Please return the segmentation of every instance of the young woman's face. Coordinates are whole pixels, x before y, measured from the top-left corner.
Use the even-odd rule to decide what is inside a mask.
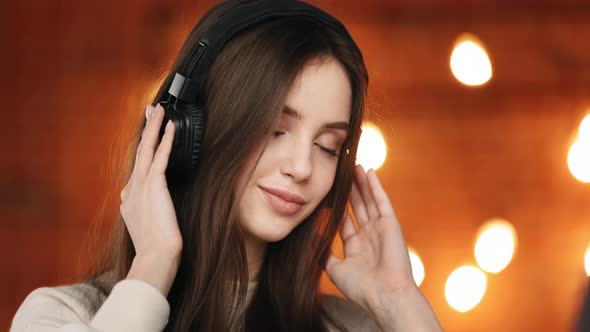
[[[344,69],[336,59],[330,57],[329,60],[306,65],[289,90],[284,110],[260,159],[246,187],[239,205],[239,222],[248,237],[267,242],[279,241],[286,236],[314,210],[329,191],[333,183],[340,153],[347,153],[340,150],[348,133],[347,129],[351,110],[351,93],[350,84]],[[250,170],[256,162],[258,152],[251,156],[244,169]]]

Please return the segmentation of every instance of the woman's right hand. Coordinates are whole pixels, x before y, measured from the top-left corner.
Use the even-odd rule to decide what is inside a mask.
[[[134,168],[129,181],[121,192],[121,202],[120,211],[130,235],[136,252],[136,257],[150,257],[154,260],[179,257],[182,250],[182,237],[178,225],[176,214],[167,184],[165,174],[174,137],[175,128],[172,122],[170,122],[160,143],[158,144],[160,128],[164,117],[164,108],[158,104],[155,108],[148,104],[146,111],[147,123],[144,129],[138,146]]]

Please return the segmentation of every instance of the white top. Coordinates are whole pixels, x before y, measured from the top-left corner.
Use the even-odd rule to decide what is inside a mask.
[[[36,289],[28,295],[17,311],[11,325],[10,332],[127,332],[133,331],[150,332],[161,332],[169,321],[170,307],[166,297],[157,289],[144,281],[128,279],[124,279],[116,283],[108,297],[100,294],[92,285],[85,283],[52,287],[44,287]],[[323,305],[329,313],[351,331],[381,331],[362,307],[346,299],[336,296],[322,294]],[[337,331],[334,326],[325,320],[330,331]],[[251,295],[251,286],[247,293]]]

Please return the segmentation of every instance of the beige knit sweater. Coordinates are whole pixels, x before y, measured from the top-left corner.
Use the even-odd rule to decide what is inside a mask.
[[[99,294],[94,287],[87,283],[39,288],[31,292],[17,310],[9,332],[131,332],[135,331],[146,332],[158,332],[163,330],[169,320],[170,308],[168,301],[161,292],[151,285],[140,280],[127,279],[117,282],[108,297]],[[322,295],[323,305],[329,313],[351,331],[380,331],[376,324],[372,321],[364,309],[356,304],[346,299],[331,295]],[[330,331],[336,331],[335,327],[325,320]],[[253,289],[249,284],[248,291],[248,301]]]

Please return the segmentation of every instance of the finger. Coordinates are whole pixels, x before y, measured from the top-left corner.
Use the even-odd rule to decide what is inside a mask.
[[[371,169],[367,174],[368,181],[378,206],[379,212],[382,217],[387,217],[392,216],[396,218],[394,210],[388,197],[375,172]]]
[[[371,189],[368,183],[367,177],[365,172],[361,165],[357,165],[355,168],[355,173],[358,185],[361,194],[367,211],[368,217],[368,221],[377,220],[381,217],[375,200],[371,191]]]
[[[126,217],[126,212],[125,208],[123,204],[121,204],[120,207],[120,212],[121,216],[125,221]]]
[[[162,106],[158,104],[151,116],[142,134],[141,140],[139,144],[134,168],[132,177],[141,179],[145,178],[152,164],[156,144],[159,138],[159,131],[164,114]]]
[[[356,233],[356,229],[351,217],[346,212],[345,215],[343,223],[340,229],[340,235],[342,239],[343,242]]]
[[[356,182],[353,182],[352,189],[350,195],[350,199],[351,205],[353,209],[356,220],[359,226],[360,227],[368,222],[369,218],[367,212],[364,202],[357,185]]]
[[[173,143],[174,138],[175,128],[174,124],[170,119],[166,126],[164,135],[160,144],[155,154],[150,171],[149,170],[150,174],[164,174],[166,170],[168,164],[169,158]]]

